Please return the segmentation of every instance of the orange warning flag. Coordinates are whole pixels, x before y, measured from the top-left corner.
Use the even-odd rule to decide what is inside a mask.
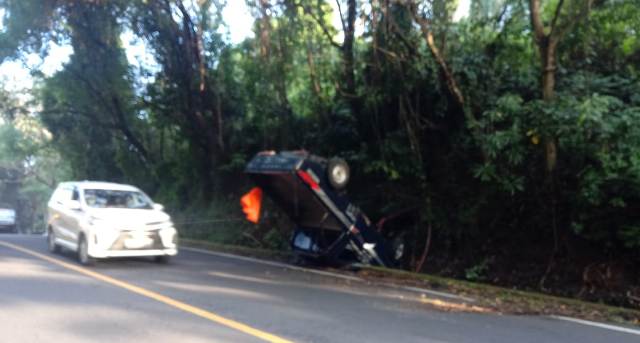
[[[242,209],[246,216],[247,220],[257,224],[259,220],[260,215],[262,195],[262,191],[260,187],[255,187],[247,193],[243,195],[240,201]]]

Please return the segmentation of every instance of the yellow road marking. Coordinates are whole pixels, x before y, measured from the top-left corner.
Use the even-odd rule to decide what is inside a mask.
[[[163,295],[116,279],[97,272],[44,255],[26,248],[21,247],[4,241],[0,241],[0,245],[13,249],[38,258],[93,278],[118,287],[123,288],[132,292],[155,300],[214,322],[269,342],[280,343],[292,343],[292,342],[277,336],[254,328],[247,325],[221,316],[211,312],[179,301]]]

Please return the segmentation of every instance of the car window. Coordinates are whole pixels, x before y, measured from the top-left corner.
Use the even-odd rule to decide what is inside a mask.
[[[72,196],[72,192],[71,188],[65,187],[61,188],[59,188],[54,194],[54,200],[59,203],[62,204],[68,200],[71,200]]]
[[[75,200],[79,200],[79,193],[77,188],[74,188],[72,194],[72,198],[70,199]]]
[[[140,192],[134,191],[109,190],[93,189],[86,189],[84,192],[84,198],[85,202],[89,207],[98,208],[119,208],[142,209],[152,209],[152,202],[147,196]]]

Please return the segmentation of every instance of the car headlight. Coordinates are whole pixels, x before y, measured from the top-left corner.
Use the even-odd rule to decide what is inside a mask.
[[[171,225],[160,230],[160,233],[164,235],[171,236],[171,235],[175,235],[177,234],[177,230]]]
[[[172,247],[176,245],[177,245],[177,231],[173,226],[169,226],[164,228],[159,231],[159,233],[166,248],[167,247]]]

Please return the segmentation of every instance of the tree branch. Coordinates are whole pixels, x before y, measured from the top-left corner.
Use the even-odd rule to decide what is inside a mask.
[[[559,22],[556,26],[552,27],[552,31],[549,35],[551,39],[558,41],[562,37],[578,23],[584,19],[588,16],[594,1],[595,0],[585,0],[581,4],[579,10],[572,17],[567,19],[564,23]]]
[[[336,2],[340,18],[341,24],[343,31],[346,31],[346,26],[343,15],[341,7],[340,0],[336,0]]]
[[[293,4],[295,6],[303,9],[304,13],[309,15],[319,26],[323,32],[323,33],[327,38],[331,45],[341,50],[343,47],[341,44],[334,41],[330,31],[329,30],[321,19],[321,18],[317,17],[309,7],[302,4],[294,1]]]
[[[465,107],[465,99],[455,79],[451,70],[446,62],[437,46],[432,32],[429,27],[428,21],[417,13],[417,9],[413,3],[412,4],[411,12],[414,19],[420,27],[427,45],[436,61],[444,74],[448,88],[463,110]]]
[[[82,82],[93,95],[96,100],[101,103],[111,116],[115,124],[115,127],[125,136],[127,140],[134,148],[142,162],[146,165],[149,161],[149,154],[140,141],[135,137],[133,133],[129,128],[120,103],[115,94],[111,94],[110,102],[106,99],[106,95],[94,86],[92,82],[83,76],[83,75],[72,68],[67,68],[74,77]],[[87,114],[85,116],[94,121],[94,123],[98,121],[95,116]],[[99,126],[104,127],[104,124]]]
[[[563,3],[564,5],[564,0],[559,0],[559,2],[557,6],[556,7],[554,16],[551,23],[550,34],[551,37],[553,35],[556,28],[557,21],[560,15],[562,9]]]

